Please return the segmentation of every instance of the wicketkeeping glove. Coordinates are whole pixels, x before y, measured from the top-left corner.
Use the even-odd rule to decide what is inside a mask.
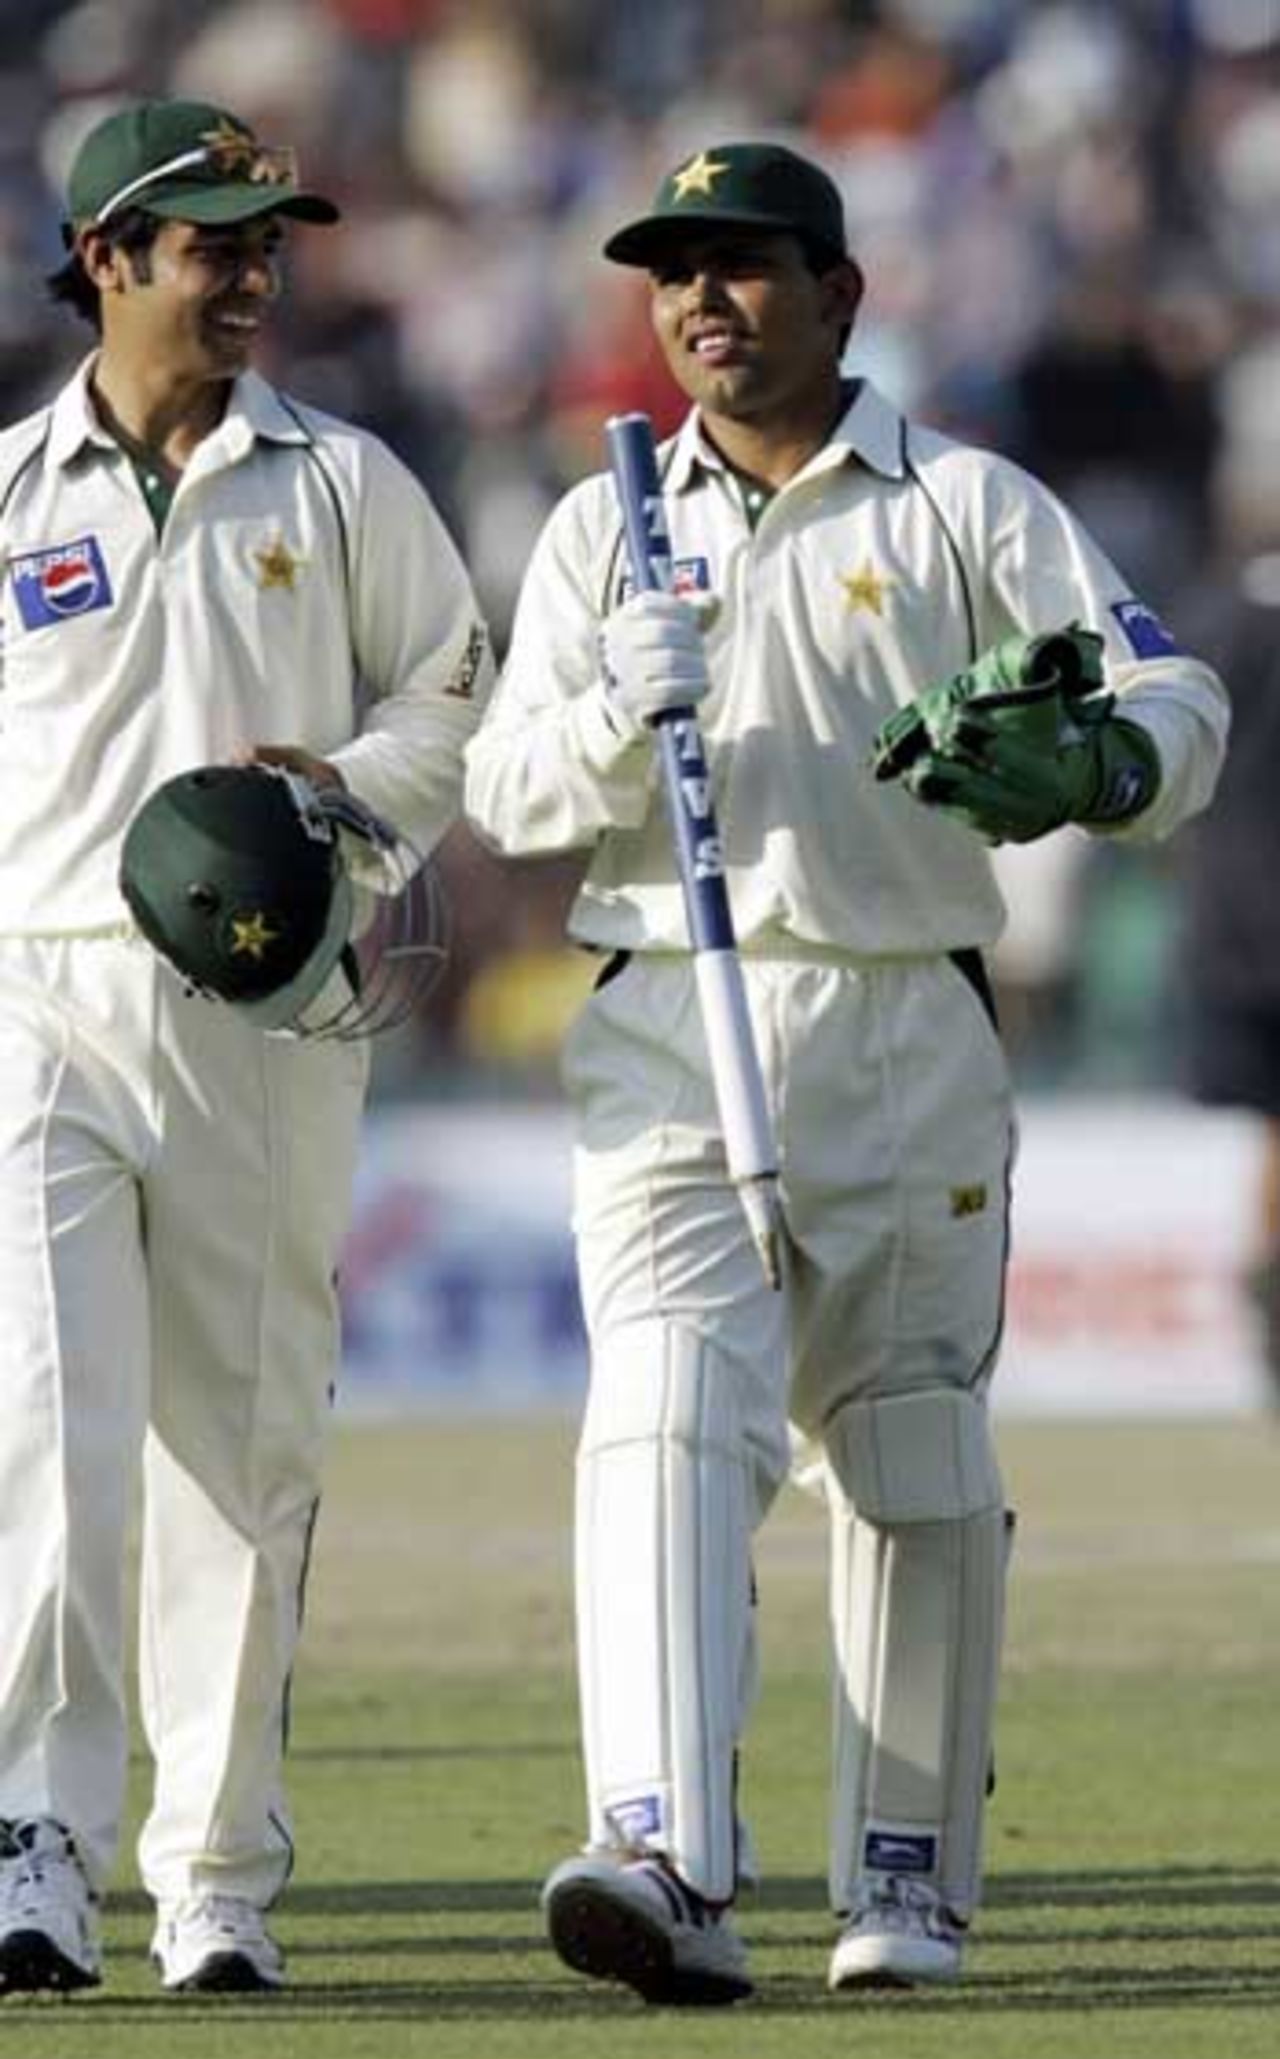
[[[1141,727],[1114,714],[1114,696],[1103,690],[1102,637],[1075,624],[1044,636],[1011,638],[990,650],[970,668],[928,689],[880,727],[871,761],[876,780],[899,779],[915,798],[960,820],[991,843],[1031,841],[1068,822],[1096,825],[1117,824],[1148,806],[1158,789],[1161,768],[1154,743]]]
[[[610,720],[621,735],[637,739],[646,733],[656,717],[671,708],[695,706],[709,693],[710,681],[696,616],[688,603],[665,591],[646,591],[635,594],[605,621],[601,634],[601,657]]]

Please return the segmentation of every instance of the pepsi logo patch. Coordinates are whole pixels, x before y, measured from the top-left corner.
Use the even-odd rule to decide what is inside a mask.
[[[24,626],[29,630],[55,625],[112,605],[113,594],[98,540],[92,536],[13,558],[9,564],[19,613]]]
[[[710,588],[709,562],[704,556],[675,559],[672,565],[671,591],[679,597],[686,598],[708,592]],[[634,579],[628,573],[622,580],[620,596],[623,600],[630,598],[636,591]]]
[[[1142,602],[1131,598],[1111,604],[1111,611],[1135,656],[1145,658],[1180,654],[1181,648],[1155,613]]]

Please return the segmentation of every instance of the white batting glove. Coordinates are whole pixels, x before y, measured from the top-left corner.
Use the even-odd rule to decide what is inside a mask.
[[[646,591],[635,594],[605,621],[601,634],[601,655],[610,721],[620,734],[634,740],[644,735],[657,716],[672,708],[695,706],[709,693],[710,681],[696,616],[688,603],[665,591]]]

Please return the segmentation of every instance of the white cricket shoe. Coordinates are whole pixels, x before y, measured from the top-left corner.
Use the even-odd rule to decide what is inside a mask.
[[[657,1858],[623,1858],[588,1852],[564,1861],[549,1877],[540,1896],[551,1940],[564,1964],[593,1978],[618,1980],[638,1992],[647,2003],[695,2006],[732,2004],[752,1993],[745,1945],[725,1915],[716,1912]]]
[[[249,1992],[279,1989],[284,1983],[284,1956],[267,1931],[262,1910],[245,1898],[206,1891],[160,1907],[150,1952],[166,1990],[186,1992]]]
[[[959,1978],[965,1927],[930,1885],[901,1876],[885,1876],[865,1884],[858,1903],[836,1942],[830,1963],[828,1985],[832,1990],[948,1982]]]
[[[102,1976],[97,1904],[68,1830],[52,1817],[0,1821],[0,1994],[51,1991],[64,1992],[98,1985]]]

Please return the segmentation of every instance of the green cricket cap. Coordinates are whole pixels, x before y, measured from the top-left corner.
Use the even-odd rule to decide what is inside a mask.
[[[604,246],[604,256],[620,264],[646,267],[686,229],[693,227],[740,226],[794,234],[814,250],[835,260],[848,256],[841,194],[831,178],[815,164],[782,145],[738,142],[701,150],[670,172],[659,185],[651,212],[614,233]]]
[[[315,223],[331,224],[341,217],[333,202],[300,188],[294,151],[260,144],[248,124],[226,110],[208,103],[180,100],[148,100],[119,110],[96,125],[83,141],[71,167],[67,196],[70,219],[77,227],[102,222],[130,207],[155,216],[206,224],[233,223],[273,212]]]

